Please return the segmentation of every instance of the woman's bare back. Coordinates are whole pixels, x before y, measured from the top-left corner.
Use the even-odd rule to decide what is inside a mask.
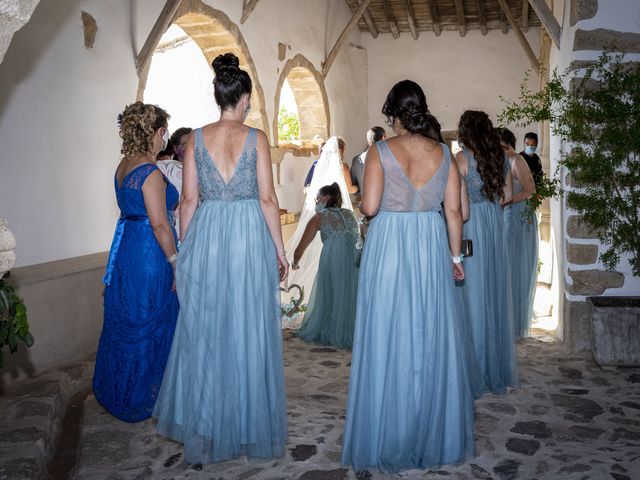
[[[204,143],[211,157],[223,180],[228,183],[236,170],[237,165],[243,151],[250,129],[246,125],[233,121],[222,120],[206,126],[202,129]]]
[[[406,135],[399,135],[386,141],[392,153],[398,164],[414,188],[419,189],[427,183],[437,172],[440,167],[443,160],[443,150],[440,143],[417,134],[410,134]]]

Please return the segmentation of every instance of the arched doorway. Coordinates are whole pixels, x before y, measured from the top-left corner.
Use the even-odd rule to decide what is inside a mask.
[[[318,144],[320,139],[326,139],[329,134],[330,117],[327,96],[322,75],[315,68],[311,62],[302,55],[298,54],[286,63],[281,74],[276,87],[275,102],[275,112],[280,112],[282,90],[285,82],[290,86],[297,108],[299,123],[300,142],[302,147],[312,147]],[[276,117],[273,124],[275,145],[279,145],[278,138],[278,118]]]
[[[234,53],[239,59],[241,68],[245,69],[249,74],[253,82],[252,99],[252,108],[247,118],[246,123],[251,126],[262,129],[269,136],[269,127],[266,114],[263,90],[259,81],[256,69],[246,44],[236,24],[232,22],[226,14],[207,5],[200,0],[184,0],[176,13],[173,24],[180,28],[200,49],[211,72],[206,80],[213,78],[211,63],[217,55],[228,52]],[[145,99],[145,91],[151,71],[150,67],[147,71],[141,72],[138,90],[138,99]],[[210,109],[215,112],[216,107],[214,103]],[[164,95],[173,95],[176,93],[172,92]],[[159,48],[164,44],[158,43]]]

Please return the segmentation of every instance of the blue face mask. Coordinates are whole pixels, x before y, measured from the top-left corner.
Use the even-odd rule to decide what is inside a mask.
[[[536,152],[536,146],[530,145],[529,145],[525,147],[525,153],[530,156],[535,154]]]

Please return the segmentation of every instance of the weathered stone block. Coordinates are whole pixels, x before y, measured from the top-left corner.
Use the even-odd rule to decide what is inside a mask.
[[[81,15],[83,25],[84,39],[84,44],[86,48],[92,49],[94,45],[96,35],[98,30],[97,23],[94,17],[90,14],[82,10]]]
[[[631,53],[640,53],[640,33],[622,32],[606,29],[585,30],[579,29],[575,33],[573,51],[584,50],[590,50],[601,51],[606,47],[615,44],[616,50]]]
[[[567,234],[571,237],[575,238],[592,239],[598,238],[597,231],[588,225],[580,216],[576,215],[570,215],[567,219]]]
[[[579,21],[588,19],[592,18],[596,15],[598,8],[598,0],[571,0],[570,23],[573,27]]]
[[[598,246],[596,245],[575,244],[567,242],[566,245],[566,249],[567,259],[570,263],[582,265],[586,265],[595,263],[598,257]]]
[[[569,301],[565,299],[563,303],[563,338],[566,344],[570,349],[575,351],[580,350],[591,350],[591,328],[590,311],[588,305],[584,302]]]
[[[570,63],[569,68],[573,70],[576,69],[580,69],[587,68],[591,66],[595,65],[596,61],[584,60],[575,60]]]
[[[617,366],[640,366],[640,297],[589,297],[586,302],[589,305],[593,327],[592,334],[593,353],[595,361],[600,365]]]
[[[569,270],[569,274],[573,280],[573,285],[567,285],[567,291],[574,295],[601,295],[606,289],[613,288],[619,288],[623,286],[624,282],[624,275],[620,272],[591,269],[589,270]]]

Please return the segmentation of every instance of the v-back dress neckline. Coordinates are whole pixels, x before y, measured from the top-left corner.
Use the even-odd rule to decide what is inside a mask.
[[[210,162],[213,166],[219,177],[227,188],[231,182],[234,178],[244,157],[246,152],[246,148],[248,144],[251,133],[252,128],[249,127],[241,152],[232,173],[226,182],[221,171],[209,151],[204,140],[204,134],[202,128],[201,130],[202,144],[204,151]]]
[[[439,173],[442,167],[445,162],[445,154],[444,150],[441,145],[442,156],[440,164],[433,175],[420,187],[415,187],[404,170],[399,163],[393,152],[387,142],[387,148],[393,161],[405,180],[412,189],[416,193],[420,192],[426,188]]]

